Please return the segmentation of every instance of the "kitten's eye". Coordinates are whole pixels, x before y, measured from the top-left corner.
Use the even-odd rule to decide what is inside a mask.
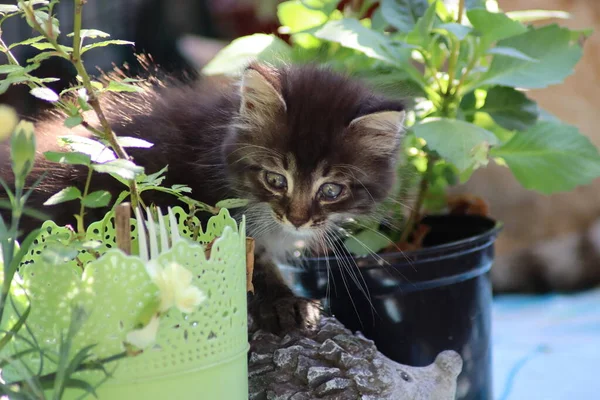
[[[285,189],[287,186],[287,180],[283,175],[276,173],[267,171],[265,174],[265,179],[268,184],[273,188],[279,190]]]
[[[343,186],[338,184],[332,183],[326,183],[321,186],[320,191],[320,192],[322,196],[325,200],[335,200],[341,193],[343,189]]]

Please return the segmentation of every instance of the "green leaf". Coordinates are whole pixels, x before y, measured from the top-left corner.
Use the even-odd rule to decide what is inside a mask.
[[[439,30],[448,32],[454,36],[460,41],[461,41],[467,37],[467,35],[473,30],[469,27],[461,24],[455,23],[447,23],[438,26],[434,31],[438,31]]]
[[[500,55],[526,61],[533,62],[538,62],[538,60],[534,59],[519,51],[513,48],[505,47],[495,47],[485,52],[490,55]]]
[[[31,44],[31,46],[39,50],[54,50],[55,48],[53,44],[45,42],[46,43],[35,43]],[[67,52],[71,52],[73,51],[72,47],[60,45],[59,46],[63,51]]]
[[[362,25],[357,19],[343,19],[341,20],[334,20],[330,21],[321,27],[313,30],[313,34],[318,38],[329,41],[338,43],[344,47],[356,50],[372,58],[378,59],[390,63],[395,63],[389,54],[395,52],[386,36],[380,33],[371,30]]]
[[[40,41],[44,39],[46,39],[42,36],[37,36],[21,41],[22,42],[13,43],[10,45],[8,47],[9,50],[14,48],[18,46],[27,45],[29,45]]]
[[[6,65],[0,65],[0,74],[7,74],[15,72],[24,70],[24,68],[18,65],[14,65],[8,64]]]
[[[261,61],[276,64],[291,58],[291,47],[285,42],[274,35],[258,34],[254,34],[236,39],[223,49],[202,69],[203,74],[208,75],[237,75],[243,70],[250,61],[255,59]]]
[[[244,199],[227,199],[225,200],[219,201],[215,206],[218,208],[226,208],[230,209],[243,207],[247,205],[248,204],[248,200]]]
[[[64,122],[64,126],[70,128],[76,127],[76,126],[80,125],[83,121],[83,120],[82,116],[78,115],[70,117],[68,117]]]
[[[37,87],[39,88],[34,88],[30,90],[30,94],[40,99],[50,102],[55,102],[59,100],[59,97],[57,93],[56,93],[52,90],[48,88],[42,87]]]
[[[525,94],[512,88],[507,87],[495,86],[488,91],[484,105],[478,111],[487,112],[494,120],[498,124],[504,128],[510,130],[524,130],[534,125],[538,118],[539,113],[537,105],[534,101],[528,99]]]
[[[485,41],[485,47],[492,43],[503,39],[522,34],[527,32],[527,28],[522,24],[517,21],[514,21],[502,13],[496,13],[490,12],[484,9],[475,9],[467,11],[468,18],[475,30],[479,32]]]
[[[27,60],[28,63],[40,63],[43,61],[52,57],[60,57],[59,53],[55,51],[46,51],[41,53],[40,53],[33,57]]]
[[[505,144],[491,151],[492,156],[502,158],[517,179],[525,188],[539,191],[546,194],[564,191],[569,191],[580,185],[588,184],[600,176],[600,155],[595,147],[588,138],[579,133],[576,127],[561,123],[549,122],[541,122],[526,131],[517,133]]]
[[[0,351],[7,344],[11,341],[23,326],[27,319],[31,310],[31,305],[29,304],[24,312],[20,316],[13,326],[7,332],[3,332],[4,336],[0,340]],[[36,350],[31,349],[34,351]]]
[[[346,249],[351,253],[357,256],[367,256],[371,254],[376,253],[394,242],[382,233],[369,230],[364,230],[347,238],[344,242]]]
[[[90,155],[80,152],[75,151],[71,152],[60,152],[48,151],[44,153],[47,160],[63,164],[82,165],[90,166],[91,162],[91,158]]]
[[[286,1],[279,4],[277,8],[277,15],[281,25],[280,33],[290,34],[295,33],[324,24],[328,19],[327,15],[321,11],[308,8],[300,1],[296,0],[297,1]]]
[[[135,45],[135,43],[130,41],[122,40],[108,40],[106,41],[98,42],[86,45],[82,47],[81,54],[85,53],[85,52],[95,48],[104,47],[105,47],[109,45]]]
[[[83,198],[82,202],[85,207],[92,208],[97,208],[106,207],[109,203],[111,199],[111,194],[107,191],[101,190],[89,194]]]
[[[107,33],[96,29],[81,29],[80,31],[80,35],[81,39],[88,38],[106,37],[110,37],[110,34]],[[74,32],[67,34],[68,37],[74,37]]]
[[[154,144],[139,138],[131,137],[117,137],[117,140],[122,147],[131,148],[150,148],[154,146]]]
[[[105,89],[105,90],[115,92],[135,92],[140,93],[144,91],[143,88],[142,88],[138,86],[125,83],[116,81],[110,81],[108,85]]]
[[[82,194],[78,188],[72,186],[63,189],[49,198],[43,205],[55,205],[66,202],[74,200],[81,198]]]
[[[86,154],[90,156],[92,161],[98,163],[102,163],[116,159],[114,152],[104,144],[96,140],[87,137],[75,135],[68,135],[60,137],[60,142],[74,151]]]
[[[510,18],[517,21],[526,22],[531,22],[548,19],[570,19],[571,15],[567,12],[558,10],[521,10],[517,11],[507,12],[506,15]]]
[[[473,166],[477,162],[480,155],[480,150],[482,145],[491,146],[498,144],[498,139],[490,132],[482,128],[464,121],[440,118],[426,121],[416,125],[412,128],[416,136],[425,140],[430,149],[436,151],[442,158],[456,166],[459,171],[463,171]]]
[[[381,3],[381,9],[383,17],[389,24],[397,29],[401,32],[408,33],[414,29],[418,20],[424,15],[429,6],[428,0],[383,0]]]
[[[525,88],[541,88],[560,83],[573,72],[573,68],[582,56],[582,50],[579,45],[572,43],[570,32],[567,28],[560,28],[556,24],[538,29],[533,29],[521,35],[500,41],[498,45],[502,47],[513,48],[540,62],[532,62],[501,55],[495,56],[488,71],[484,74],[483,79],[479,84],[496,84],[506,86]]]
[[[0,94],[2,94],[6,92],[11,85],[18,83],[26,82],[29,81],[29,78],[24,76],[18,76],[12,77],[10,76],[3,80],[0,80]]]
[[[431,40],[431,34],[435,25],[440,20],[437,16],[437,9],[436,2],[433,2],[427,9],[422,17],[417,22],[413,30],[407,35],[406,40],[408,44],[420,46],[425,48],[429,47]]]
[[[0,7],[0,14],[5,14],[18,12],[19,10],[18,6],[14,5],[6,4],[1,4]]]
[[[118,159],[102,164],[93,164],[92,167],[96,172],[115,174],[126,180],[131,180],[144,171],[143,167],[138,166],[129,160]]]

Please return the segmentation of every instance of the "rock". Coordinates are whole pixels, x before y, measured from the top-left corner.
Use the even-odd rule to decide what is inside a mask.
[[[359,334],[354,335],[334,318],[322,318],[313,332],[291,332],[283,338],[259,331],[252,334],[249,358],[249,375],[250,399],[287,400],[427,400],[454,400],[456,391],[456,380],[462,369],[462,359],[455,351],[445,351],[439,354],[433,363],[425,367],[411,367],[394,362],[378,352],[373,342]]]

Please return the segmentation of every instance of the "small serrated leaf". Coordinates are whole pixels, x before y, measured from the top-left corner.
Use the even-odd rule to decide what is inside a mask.
[[[15,72],[24,70],[24,68],[18,65],[14,65],[8,64],[6,65],[0,65],[0,74],[7,74]]]
[[[111,81],[105,89],[105,90],[115,92],[143,92],[143,89],[141,87],[129,84],[116,81]]]
[[[95,164],[92,166],[94,170],[98,172],[105,173],[115,174],[127,180],[132,180],[139,174],[144,172],[143,167],[138,166],[132,162],[128,160],[117,159],[103,164]]]
[[[117,139],[119,143],[122,147],[131,148],[150,148],[155,145],[154,144],[139,138],[131,137],[118,137]]]
[[[99,208],[107,206],[109,203],[112,195],[108,191],[102,190],[101,191],[97,191],[89,194],[83,198],[82,202],[85,207],[92,208]]]
[[[235,198],[233,199],[229,199],[223,200],[218,202],[215,206],[219,208],[226,208],[230,209],[242,207],[246,206],[248,203],[248,199],[243,199]]]
[[[55,102],[59,100],[59,97],[57,93],[56,93],[51,89],[43,87],[37,87],[39,88],[34,88],[30,90],[30,94],[40,99],[50,102]]]
[[[123,40],[106,40],[108,41],[104,41],[86,45],[82,47],[82,51],[81,52],[82,54],[89,50],[96,48],[103,47],[110,45],[134,45],[134,42]]]
[[[54,205],[81,198],[81,193],[79,189],[75,187],[71,186],[63,189],[49,198],[43,205]]]
[[[80,32],[80,36],[82,39],[85,38],[110,37],[110,34],[107,33],[96,29],[81,29]],[[68,37],[74,37],[74,32],[67,34]]]

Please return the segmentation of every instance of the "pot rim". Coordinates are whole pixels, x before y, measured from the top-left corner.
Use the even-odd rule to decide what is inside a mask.
[[[476,244],[478,242],[493,238],[497,236],[504,226],[503,222],[487,217],[481,216],[477,216],[478,218],[487,219],[495,224],[489,229],[476,235],[466,238],[446,243],[411,251],[399,251],[380,253],[375,253],[383,259],[392,259],[399,258],[404,259],[405,262],[412,258],[419,258],[430,255],[433,255],[442,251],[446,251]],[[303,257],[303,262],[318,262],[326,260],[335,260],[339,257],[331,256],[326,257],[322,256]],[[358,256],[344,257],[346,258],[353,258],[359,260],[374,258],[373,255]],[[450,214],[440,214],[436,215],[430,215],[425,218],[430,218],[450,216]],[[363,268],[372,268],[375,266],[364,266]],[[471,218],[476,216],[467,216]]]

